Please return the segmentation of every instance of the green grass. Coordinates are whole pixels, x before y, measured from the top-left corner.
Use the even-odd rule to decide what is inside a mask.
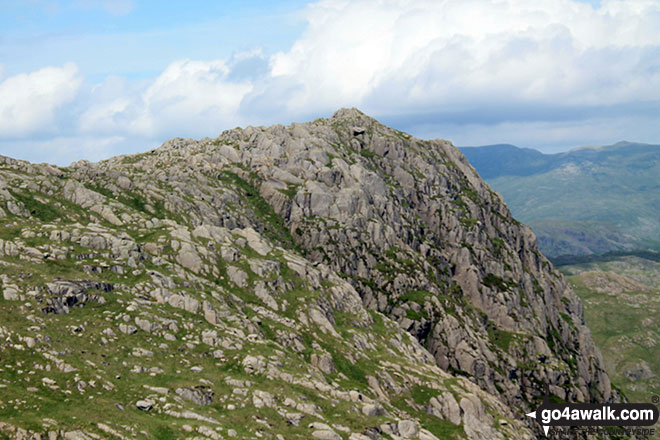
[[[435,397],[440,393],[437,391],[421,385],[416,385],[411,388],[410,392],[413,399],[417,404],[422,405],[427,405],[429,401],[432,397]]]
[[[368,159],[371,159],[378,156],[377,154],[367,149],[364,149],[360,150],[360,155]]]
[[[491,323],[488,328],[489,341],[502,350],[508,352],[512,342],[516,339],[516,334],[511,332],[505,331],[498,328],[493,324]]]
[[[421,311],[416,311],[412,309],[407,309],[406,312],[406,317],[414,321],[418,321],[428,317],[427,316],[426,314],[423,310]]]
[[[122,164],[128,165],[135,164],[139,162],[148,155],[145,153],[141,153],[143,154],[137,154],[124,156],[121,160]]]
[[[0,239],[7,240],[13,240],[19,237],[21,233],[24,229],[24,227],[21,223],[21,225],[9,226],[0,226]]]
[[[505,248],[504,244],[504,240],[500,238],[493,238],[492,237],[491,242],[493,246],[493,256],[498,257],[502,256],[502,254]]]
[[[428,301],[433,294],[430,292],[423,290],[414,290],[408,292],[404,294],[399,298],[399,302],[406,302],[410,301],[415,302],[423,306],[427,300]]]
[[[460,221],[461,224],[467,228],[470,228],[476,225],[479,221],[478,219],[472,218],[461,218]]]
[[[299,247],[294,240],[284,221],[263,198],[258,191],[252,184],[235,173],[228,171],[224,171],[220,179],[226,184],[232,186],[240,190],[240,194],[245,200],[248,206],[252,211],[262,222],[264,229],[264,235],[273,240],[279,242],[288,247],[300,251]]]
[[[169,440],[174,440],[179,439],[180,433],[172,429],[172,427],[164,425],[159,425],[152,429],[151,433],[156,439]]]
[[[363,390],[367,390],[368,386],[366,376],[373,373],[366,369],[361,360],[353,363],[337,350],[327,346],[332,355],[334,365],[337,372],[344,374],[355,388]]]
[[[98,184],[95,184],[87,183],[83,185],[88,189],[103,195],[107,198],[112,199],[116,198],[115,197],[114,193],[110,190]]]
[[[298,192],[300,188],[300,185],[291,184],[287,184],[287,189],[285,190],[278,190],[282,193],[286,195],[289,199],[293,199]]]
[[[152,213],[146,209],[147,201],[145,197],[137,193],[129,191],[123,191],[121,195],[116,199],[130,208],[140,212],[152,215]]]
[[[586,321],[592,333],[596,344],[602,352],[607,370],[614,384],[619,387],[632,402],[648,402],[651,395],[660,395],[660,334],[660,304],[656,300],[658,293],[633,291],[615,295],[600,293],[586,286],[578,275],[569,278],[574,290],[583,301]],[[632,379],[625,373],[636,368],[636,363],[644,361],[655,376],[648,378]]]
[[[32,216],[44,222],[51,222],[57,219],[64,217],[62,211],[49,203],[43,203],[36,199],[33,194],[15,192],[10,190],[10,192],[15,199],[23,204],[26,210],[28,210]]]
[[[455,425],[449,421],[440,419],[425,412],[412,407],[406,401],[409,396],[417,404],[421,406],[427,404],[429,399],[440,393],[425,387],[416,385],[409,392],[399,396],[397,399],[391,402],[394,406],[413,415],[419,420],[422,427],[427,430],[440,439],[465,439],[466,435],[462,425]]]
[[[482,284],[488,287],[498,289],[496,290],[504,291],[508,289],[509,287],[506,281],[502,278],[492,273],[488,273],[484,279],[482,280]]]
[[[462,426],[463,425],[456,425],[446,420],[439,419],[429,415],[424,416],[419,416],[422,426],[440,439],[462,439],[466,438],[466,434]]]

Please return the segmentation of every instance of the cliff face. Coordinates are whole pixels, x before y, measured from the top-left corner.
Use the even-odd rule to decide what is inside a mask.
[[[379,310],[394,319],[425,346],[443,369],[468,376],[489,392],[502,395],[507,402],[522,406],[538,397],[543,383],[550,383],[552,393],[562,399],[574,401],[610,399],[610,383],[583,320],[582,306],[562,277],[538,251],[532,231],[514,220],[499,196],[490,190],[455,147],[445,141],[423,141],[389,128],[353,109],[341,110],[328,120],[296,125],[289,130],[279,127],[230,131],[218,139],[238,146],[242,162],[259,176],[261,193],[284,219],[308,259],[323,262],[354,284],[367,307]]]
[[[4,159],[0,171],[0,266],[4,304],[2,370],[21,363],[17,380],[0,382],[9,397],[0,402],[0,428],[17,436],[16,426],[32,429],[44,417],[59,420],[52,432],[76,429],[130,436],[156,436],[170,422],[175,432],[196,431],[195,435],[248,438],[258,435],[291,438],[448,438],[532,438],[521,414],[539,401],[545,382],[559,399],[577,401],[614,399],[603,363],[584,324],[581,304],[559,274],[537,250],[533,233],[512,218],[499,196],[487,187],[455,147],[445,141],[423,141],[384,126],[354,109],[343,109],[330,118],[302,124],[229,130],[215,139],[169,141],[160,148],[141,155],[118,157],[94,165],[83,161],[65,169]],[[103,417],[86,417],[84,426],[73,418],[77,407],[96,404]],[[48,404],[69,398],[67,414],[51,415]]]

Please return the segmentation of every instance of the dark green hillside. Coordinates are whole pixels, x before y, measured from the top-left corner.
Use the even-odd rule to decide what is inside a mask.
[[[559,154],[547,155],[532,150],[500,145],[462,149],[468,160],[496,191],[503,196],[516,218],[531,226],[538,236],[540,249],[549,256],[586,254],[638,249],[660,249],[660,146],[626,142],[620,142],[611,146],[582,148]]]

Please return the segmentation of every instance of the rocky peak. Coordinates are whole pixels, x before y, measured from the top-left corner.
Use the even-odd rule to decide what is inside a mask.
[[[342,108],[338,110],[331,116],[331,120],[341,121],[345,121],[353,123],[359,125],[367,123],[370,125],[377,122],[376,120],[363,113],[358,108],[353,107],[351,108]]]
[[[40,166],[4,159],[0,174],[0,267],[6,324],[0,330],[9,339],[0,347],[27,357],[23,362],[46,387],[40,399],[56,399],[65,391],[80,397],[102,383],[115,403],[137,408],[121,427],[99,419],[86,421],[98,432],[122,431],[127,438],[140,437],[140,413],[159,414],[178,420],[176,431],[253,438],[257,433],[277,438],[416,438],[430,440],[446,435],[470,439],[533,438],[532,426],[522,415],[539,401],[546,383],[557,398],[573,401],[616,399],[582,315],[582,306],[562,277],[538,251],[532,231],[514,220],[499,196],[490,190],[452,144],[443,140],[422,140],[385,126],[356,109],[340,109],[330,118],[284,126],[236,128],[210,140],[174,139],[149,152],[63,168]],[[42,415],[26,406],[12,413],[0,404],[0,417],[20,424]],[[23,381],[3,382],[10,396],[25,395]],[[249,420],[255,427],[234,426],[232,420]],[[212,430],[212,426],[231,426],[232,431]],[[47,375],[60,366],[59,376]]]

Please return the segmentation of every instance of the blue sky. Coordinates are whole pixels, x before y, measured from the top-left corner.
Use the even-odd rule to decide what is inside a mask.
[[[299,12],[306,4],[302,1],[288,1],[274,2],[263,0],[196,1],[178,2],[116,0],[100,1],[1,1],[0,29],[3,29],[2,56],[7,75],[33,71],[47,65],[55,65],[74,61],[91,81],[101,81],[108,75],[122,75],[129,79],[156,77],[171,61],[179,59],[211,59],[226,58],[236,51],[247,51],[259,46],[268,52],[287,49],[304,30],[304,22]]]
[[[174,136],[201,138],[235,126],[287,123],[331,115],[338,107],[355,106],[390,125],[425,138],[443,137],[463,146],[506,142],[549,151],[628,140],[660,144],[660,0],[614,0],[592,1],[564,0],[324,0],[315,2],[251,0],[167,2],[132,0],[0,0],[0,154],[63,165],[79,159],[99,160],[110,156],[147,150]]]

